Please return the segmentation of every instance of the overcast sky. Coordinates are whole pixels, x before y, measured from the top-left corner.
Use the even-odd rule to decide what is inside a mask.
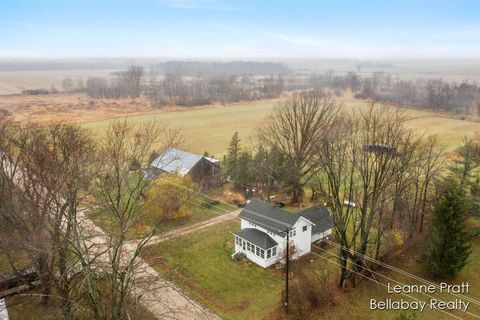
[[[0,57],[133,57],[218,58],[333,58],[389,59],[400,58],[480,58],[480,0],[384,0],[374,1],[318,0],[314,1],[296,0],[287,1],[275,0],[235,1],[221,0],[0,0]]]

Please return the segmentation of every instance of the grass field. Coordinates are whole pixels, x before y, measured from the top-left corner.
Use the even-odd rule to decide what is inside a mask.
[[[26,89],[36,89],[40,88],[47,89],[54,87],[58,90],[63,90],[61,85],[64,78],[68,76],[72,78],[75,83],[79,78],[84,82],[90,77],[99,77],[110,78],[112,72],[117,71],[106,69],[100,70],[86,69],[84,70],[59,70],[11,71],[0,71],[0,95],[9,94],[16,94]]]
[[[186,140],[185,149],[192,152],[202,154],[205,150],[219,158],[225,154],[230,140],[235,131],[239,132],[243,145],[250,146],[255,140],[256,129],[261,125],[263,120],[271,111],[276,104],[273,102],[255,102],[251,103],[237,104],[225,106],[185,109],[184,111],[158,112],[145,115],[128,117],[132,122],[137,123],[152,120],[168,120],[172,125],[182,127]],[[455,119],[428,112],[413,110],[406,110],[405,115],[408,119],[409,124],[423,133],[430,134],[437,134],[442,144],[449,150],[460,144],[464,136],[480,135],[480,122],[472,122]],[[92,129],[96,134],[101,135],[111,120],[86,123],[85,127]],[[357,108],[365,105],[361,103],[346,103],[345,108]]]
[[[142,256],[161,273],[189,292],[195,298],[224,319],[262,319],[278,311],[282,290],[284,285],[282,273],[274,268],[263,269],[247,261],[235,261],[230,258],[233,248],[233,238],[231,233],[240,229],[238,221],[231,221],[197,233],[149,247]],[[393,311],[370,311],[370,299],[381,300],[391,298],[395,300],[410,299],[399,295],[387,294],[387,288],[364,279],[356,288],[348,292],[335,294],[335,305],[316,311],[310,319],[326,319],[330,320],[353,319],[365,320],[370,319],[395,319],[399,312]],[[480,284],[477,280],[480,269],[480,239],[478,235],[472,242],[472,253],[470,262],[453,283],[470,282],[469,297],[480,301]],[[315,270],[323,266],[330,272],[329,280],[336,284],[338,273],[337,259],[330,254],[323,253],[322,258],[311,256],[302,262],[292,263],[292,278],[300,267]],[[421,264],[423,247],[419,246],[393,261],[393,265],[421,277],[427,278]],[[385,284],[396,281],[409,285],[422,283],[394,272],[378,270],[389,279],[376,275],[376,279]],[[417,319],[437,320],[452,319],[450,316],[435,310],[426,310],[422,313],[416,312]],[[434,293],[434,297],[447,301],[457,298],[456,296]],[[480,306],[471,304],[469,311],[475,314],[480,314]],[[420,300],[429,300],[429,297],[416,294],[412,296]],[[471,319],[466,315],[458,312],[455,314],[463,319]],[[333,248],[328,251],[335,255],[337,250]],[[308,259],[314,259],[312,264]]]
[[[163,112],[158,112],[144,115],[128,117],[134,123],[140,123],[152,120],[168,120],[172,125],[181,127],[186,137],[186,144],[184,148],[189,151],[200,154],[207,151],[217,157],[223,156],[230,140],[235,131],[239,132],[240,136],[243,141],[244,145],[249,145],[252,138],[253,140],[257,128],[261,123],[264,117],[269,114],[275,104],[272,102],[252,102],[254,103],[236,104],[225,106],[185,109],[181,111]],[[111,120],[106,120],[87,123],[84,126],[93,130],[96,134],[101,135],[105,130]]]

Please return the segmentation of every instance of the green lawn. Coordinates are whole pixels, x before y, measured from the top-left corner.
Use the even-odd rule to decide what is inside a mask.
[[[201,222],[230,211],[234,209],[234,207],[221,203],[213,203],[213,201],[202,194],[196,194],[191,203],[192,210],[189,216],[162,221],[158,226],[156,230],[156,234],[160,234],[168,231]],[[140,212],[135,225],[128,236],[131,239],[139,238],[154,227],[160,217],[153,217]],[[98,226],[99,226],[108,233],[112,233],[113,229],[116,225],[116,221],[110,213],[99,210],[89,210],[87,216]]]
[[[239,222],[231,221],[187,236],[149,247],[142,256],[161,273],[183,288],[195,298],[224,319],[261,319],[271,314],[279,305],[284,284],[282,272],[273,268],[263,269],[247,261],[235,261],[230,258],[233,248],[233,238],[231,234],[239,229]],[[388,294],[386,288],[368,280],[363,280],[356,288],[348,292],[336,293],[335,305],[319,310],[313,314],[311,319],[329,319],[333,320],[350,319],[394,319],[400,312],[392,311],[371,311],[369,305],[370,299],[403,298],[408,300],[410,298]],[[477,236],[472,242],[473,252],[468,265],[452,283],[470,282],[471,287],[469,297],[480,300],[480,284],[477,279],[480,272],[480,237]],[[329,254],[325,253],[321,255],[333,262],[328,262],[321,258],[311,256],[301,262],[293,263],[291,277],[295,276],[295,269],[302,268],[309,270],[316,270],[325,265],[330,275],[329,280],[336,284],[338,277],[337,259]],[[397,267],[424,278],[429,278],[421,266],[422,247],[418,246],[390,263]],[[417,318],[430,320],[451,319],[449,315],[433,310],[427,310],[422,313],[417,313]],[[384,275],[404,284],[421,284],[420,282],[388,270],[378,270]],[[456,296],[435,294],[435,297],[444,300],[453,300]],[[480,306],[471,305],[468,311],[480,315]],[[376,274],[377,279],[383,283],[396,283]],[[430,298],[420,295],[412,295],[422,301]],[[457,311],[456,315],[466,319],[471,319],[464,314]],[[333,247],[329,252],[336,254],[337,250]]]
[[[264,269],[249,262],[232,260],[231,255],[233,251],[233,237],[231,233],[240,230],[239,221],[230,221],[196,233],[177,239],[149,247],[148,247],[142,256],[162,274],[165,275],[192,294],[195,298],[224,319],[260,319],[273,310],[279,301],[283,286],[282,273],[274,269]]]

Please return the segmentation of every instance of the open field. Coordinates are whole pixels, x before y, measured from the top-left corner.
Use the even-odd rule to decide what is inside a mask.
[[[282,273],[274,268],[263,269],[247,261],[235,261],[230,258],[233,248],[233,238],[231,233],[239,230],[239,222],[231,221],[184,237],[148,247],[142,256],[162,274],[168,277],[213,311],[225,319],[257,319],[272,318],[272,312],[277,313],[284,284]],[[311,320],[320,319],[338,320],[343,319],[393,319],[400,312],[392,311],[380,311],[372,312],[369,307],[370,299],[380,300],[390,298],[397,300],[403,298],[410,301],[408,297],[388,294],[386,288],[364,279],[356,288],[348,292],[335,294],[335,304],[312,314]],[[474,299],[480,300],[480,284],[475,280],[480,270],[480,239],[478,235],[472,242],[473,252],[469,264],[451,284],[470,283],[470,292],[467,296]],[[302,261],[292,263],[292,278],[300,267],[308,271],[317,270],[324,266],[330,273],[329,281],[336,283],[338,275],[337,259],[330,254],[336,254],[337,250],[333,248],[329,252],[321,254],[322,258],[311,255]],[[422,250],[421,246],[394,260],[393,265],[421,277],[426,277],[420,263]],[[376,279],[384,284],[396,281],[406,284],[422,284],[417,281],[390,271],[382,270],[380,272],[394,281],[389,280],[376,274]],[[451,319],[450,316],[435,310],[426,310],[422,313],[416,312],[417,319],[437,320]],[[444,300],[454,300],[456,296],[434,293],[433,297]],[[471,304],[468,311],[480,315],[480,306]],[[424,301],[430,298],[416,293],[413,297]],[[470,319],[468,315],[455,313],[463,319]]]
[[[136,100],[128,99],[103,99],[97,100],[89,98],[86,94],[77,93],[67,94],[58,93],[60,94],[36,95],[8,95],[0,96],[0,114],[7,111],[16,121],[44,123],[63,121],[85,122],[103,119],[110,119],[115,117],[147,113],[153,110],[145,97]]]
[[[275,105],[273,101],[261,102],[243,103],[224,106],[187,109],[181,111],[163,112],[154,112],[147,115],[131,116],[130,120],[136,123],[152,120],[168,120],[172,125],[182,127],[186,138],[185,150],[201,154],[206,151],[220,158],[225,154],[230,140],[235,131],[239,132],[244,145],[251,145],[255,140],[256,128],[261,125],[262,121],[271,111]],[[437,134],[442,144],[449,150],[460,144],[463,137],[468,136],[480,135],[480,122],[471,122],[447,117],[443,115],[422,111],[406,109],[405,114],[409,124],[423,133],[430,134]],[[92,129],[95,133],[100,134],[105,130],[111,120],[104,120],[85,124],[85,127]],[[357,108],[366,105],[361,102],[346,102],[344,108]]]
[[[53,87],[58,90],[62,90],[61,84],[63,79],[69,75],[75,83],[79,78],[84,82],[90,77],[100,77],[109,78],[114,70],[105,70],[99,69],[91,70],[85,69],[83,70],[53,70],[31,71],[0,71],[0,95],[11,94],[15,94],[19,93],[23,90],[30,89],[46,89],[50,90]]]
[[[135,123],[153,120],[168,120],[172,125],[182,127],[186,138],[185,149],[200,154],[206,151],[220,158],[224,155],[233,132],[238,131],[244,145],[251,145],[255,140],[256,128],[261,125],[263,119],[271,112],[278,100],[269,100],[230,104],[225,106],[217,105],[188,108],[179,107],[159,109],[151,107],[146,96],[138,99],[106,99],[94,100],[83,94],[56,94],[52,95],[26,96],[20,95],[0,96],[0,110],[5,109],[18,121],[31,121],[45,123],[52,121],[71,121],[82,123],[100,136],[113,118],[128,117]],[[449,117],[445,115],[410,109],[406,109],[405,115],[410,125],[427,134],[437,134],[441,142],[450,150],[460,143],[464,136],[480,136],[480,122],[465,121]],[[347,109],[363,107],[366,103],[343,96],[340,100]]]
[[[169,121],[172,125],[181,127],[186,138],[186,143],[184,148],[189,151],[200,154],[206,151],[219,158],[224,154],[230,140],[235,131],[238,131],[242,140],[245,145],[249,145],[256,131],[256,129],[261,123],[263,118],[270,113],[276,103],[269,101],[259,101],[261,102],[243,103],[235,104],[224,106],[200,107],[167,112],[159,111],[143,115],[128,117],[134,123],[140,123],[153,120],[164,120]],[[91,130],[100,136],[105,130],[111,120],[104,120],[84,124]]]
[[[480,79],[480,60],[476,59],[468,59],[411,60],[392,60],[378,61],[369,65],[359,60],[347,59],[293,59],[287,62],[293,68],[307,70],[314,73],[324,73],[332,69],[336,75],[342,75],[350,72],[354,72],[363,77],[371,76],[373,72],[384,72],[391,75],[393,79],[398,76],[401,79],[411,80],[418,79],[442,79],[453,82],[460,82],[464,80],[469,80],[469,82],[478,82]],[[359,70],[357,66],[358,62],[364,66]],[[378,62],[377,66],[374,64]]]

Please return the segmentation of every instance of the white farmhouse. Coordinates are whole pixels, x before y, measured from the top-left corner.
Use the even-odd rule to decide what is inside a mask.
[[[323,206],[317,206],[306,209],[298,213],[291,213],[254,198],[248,204],[241,212],[239,216],[241,219],[241,230],[235,233],[235,251],[234,255],[242,253],[251,261],[265,268],[284,260],[286,251],[287,229],[289,233],[290,246],[292,254],[291,258],[296,259],[310,252],[311,250],[311,243],[319,240],[331,234],[333,226],[333,220],[328,210]]]

